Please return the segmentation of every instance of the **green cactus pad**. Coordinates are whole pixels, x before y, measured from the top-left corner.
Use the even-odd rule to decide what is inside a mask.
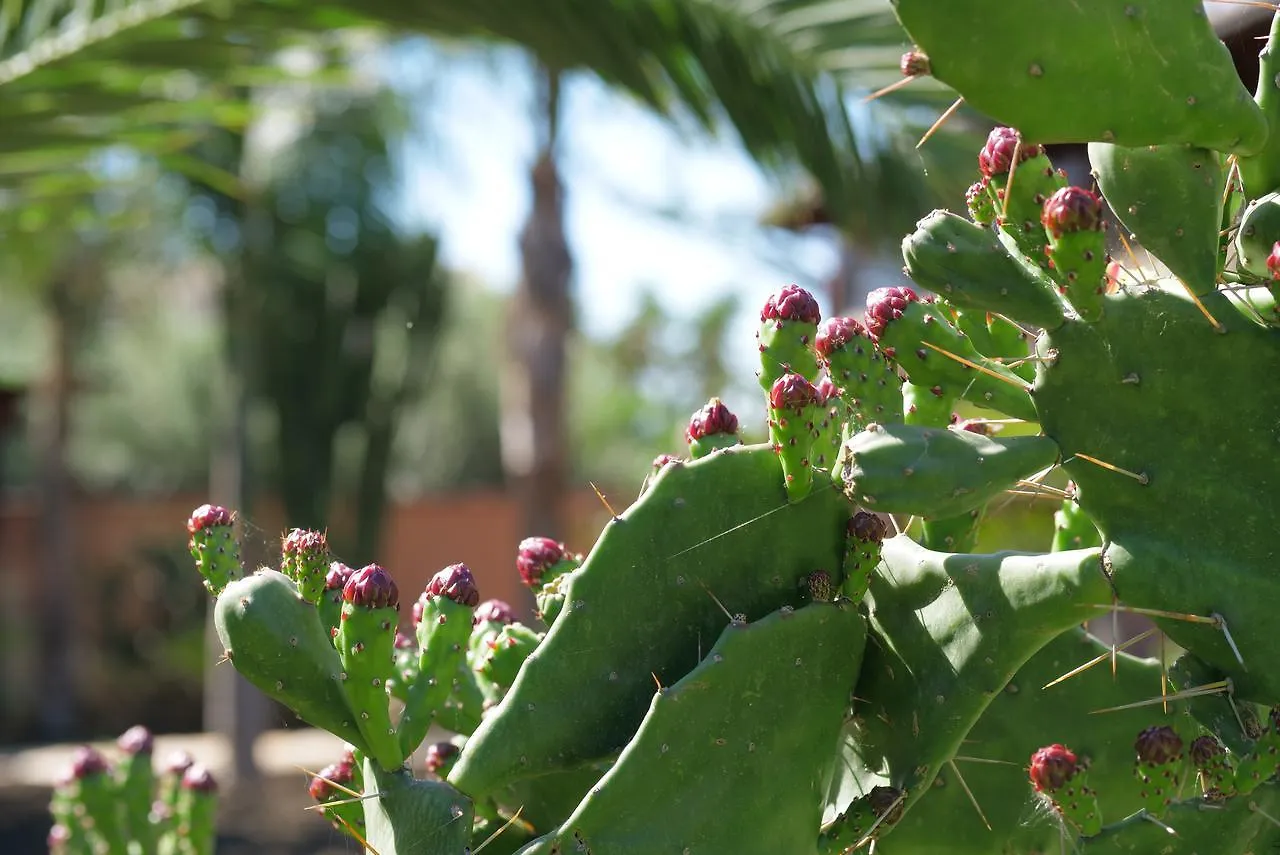
[[[970,341],[953,326],[946,316],[947,306],[913,300],[906,303],[898,317],[884,325],[877,344],[906,372],[912,383],[928,388],[939,387],[947,394],[961,397],[979,406],[992,408],[1012,417],[1032,421],[1036,418],[1034,405],[1026,391],[1027,383],[999,363],[989,360],[975,349]],[[957,356],[988,369],[983,373],[953,358]]]
[[[884,541],[882,570],[872,577],[869,593],[871,636],[855,696],[859,765],[908,793],[907,807],[926,795],[942,764],[959,753],[969,731],[1023,663],[1058,635],[1097,613],[1091,604],[1110,603],[1112,595],[1097,549],[1039,555],[1005,552],[985,556],[931,552],[902,535]]]
[[[1058,459],[1058,446],[1045,436],[990,437],[964,430],[898,425],[872,426],[844,443],[834,477],[850,501],[880,512],[936,517],[956,516],[977,508],[1014,486],[1016,482],[1052,465]]]
[[[343,668],[342,688],[368,751],[385,769],[392,770],[399,768],[414,746],[404,749],[391,722],[386,684],[395,672],[394,635],[398,616],[396,608],[366,608],[344,601],[341,621],[333,640]]]
[[[1102,539],[1093,522],[1074,499],[1066,499],[1054,515],[1055,524],[1052,551],[1064,551],[1073,549],[1088,548],[1102,545]]]
[[[1065,320],[1062,304],[1054,293],[1049,279],[1011,257],[991,229],[985,228],[947,211],[937,210],[917,223],[915,231],[903,240],[902,252],[907,272],[916,283],[939,294],[963,310],[999,313],[1038,327],[1054,329]]]
[[[1021,160],[1012,171],[1013,177],[1010,181],[1008,173],[990,175],[988,190],[997,214],[998,238],[1013,254],[1023,256],[1033,270],[1047,270],[1046,246],[1049,241],[1041,221],[1042,202],[1067,184],[1066,176],[1056,170],[1040,146],[1034,146],[1025,160]],[[1028,151],[1028,145],[1023,145],[1024,151]]]
[[[414,779],[405,771],[387,772],[366,758],[362,767],[366,793],[379,793],[378,797],[364,799],[366,837],[371,849],[382,855],[464,855],[468,849],[474,813],[472,802],[448,784]]]
[[[322,627],[316,607],[302,599],[292,581],[276,571],[265,569],[229,584],[216,601],[214,615],[215,627],[228,657],[238,672],[261,691],[293,710],[305,721],[322,728],[364,751],[365,745],[341,686],[342,665],[327,633]]]
[[[943,387],[928,388],[908,382],[903,384],[904,424],[911,426],[944,428],[949,424],[957,396],[949,394]]]
[[[1248,798],[1233,798],[1207,807],[1198,799],[1190,799],[1172,806],[1161,818],[1161,823],[1177,833],[1172,835],[1162,827],[1146,820],[1140,813],[1109,825],[1098,836],[1082,842],[1081,850],[1084,855],[1147,855],[1154,852],[1163,855],[1243,855],[1273,851],[1280,831],[1269,819],[1252,809],[1252,804],[1274,818],[1280,810],[1280,786],[1268,785]]]
[[[485,635],[472,626],[473,607],[457,603],[444,596],[424,596],[422,617],[417,626],[419,651],[415,681],[407,687],[404,711],[397,725],[397,736],[401,753],[406,756],[416,750],[426,736],[432,723],[443,711],[447,701],[456,694],[466,699],[469,688],[479,690],[472,675],[463,675],[459,680],[459,672],[466,669],[469,643],[473,635]]]
[[[929,56],[932,76],[956,89],[973,108],[1017,129],[1031,142],[1082,143],[1100,139],[1128,146],[1180,143],[1248,154],[1260,150],[1267,136],[1267,122],[1239,79],[1229,52],[1216,36],[1200,0],[1123,2],[1091,0],[1049,5],[1018,5],[996,0],[959,0],[941,5],[931,0],[896,0],[895,12],[916,45]]]
[[[1155,706],[1095,715],[1096,710],[1129,703],[1150,695],[1161,679],[1159,662],[1117,652],[1115,678],[1106,662],[1046,690],[1045,685],[1110,649],[1081,629],[1071,629],[1054,639],[1024,664],[993,700],[961,744],[955,765],[941,768],[931,787],[895,827],[886,850],[920,855],[1002,855],[1006,852],[1058,852],[1061,825],[1034,803],[1027,773],[1028,758],[1044,744],[1062,743],[1090,759],[1089,785],[1100,793],[1105,818],[1121,819],[1142,806],[1131,786],[1133,735],[1146,725],[1172,720]],[[991,827],[988,831],[956,774],[958,770]],[[857,780],[848,780],[843,788],[856,792]],[[860,786],[867,789],[879,778],[867,777]],[[944,837],[936,832],[942,827],[949,831]]]
[[[1217,333],[1177,283],[1109,296],[1106,314],[1099,324],[1069,323],[1037,343],[1042,361],[1035,393],[1043,430],[1062,447],[1063,467],[1077,485],[1079,502],[1109,542],[1107,556],[1118,594],[1126,604],[1206,617],[1222,614],[1248,668],[1241,667],[1223,632],[1210,625],[1160,619],[1161,627],[1176,641],[1233,679],[1237,696],[1269,704],[1280,700],[1280,672],[1264,666],[1274,654],[1274,603],[1280,601],[1280,577],[1274,572],[1273,497],[1280,494],[1280,469],[1260,464],[1259,450],[1273,447],[1280,404],[1280,387],[1251,379],[1280,376],[1278,333],[1255,324],[1233,309],[1222,291],[1201,298],[1226,333]],[[1079,403],[1106,400],[1106,418]],[[1131,474],[1104,468],[1081,454]],[[1152,434],[1152,419],[1158,417],[1162,430]]]
[[[1198,295],[1214,289],[1218,270],[1218,255],[1225,173],[1219,154],[1208,150],[1182,145],[1130,148],[1104,143],[1091,143],[1088,147],[1089,161],[1104,197],[1126,229],[1133,233],[1141,244]]]
[[[1280,127],[1280,17],[1273,16],[1269,36],[1259,55],[1259,75],[1255,93],[1255,101],[1271,128]],[[1273,131],[1267,138],[1265,146],[1258,153],[1239,157],[1239,169],[1244,189],[1249,197],[1257,198],[1280,187],[1280,136]]]
[[[1280,240],[1280,193],[1272,192],[1252,201],[1245,209],[1236,238],[1236,246],[1241,267],[1256,276],[1271,280],[1271,273],[1267,267],[1267,260],[1275,243]]]
[[[847,604],[815,603],[799,610],[784,609],[753,623],[730,623],[701,664],[678,682],[657,692],[638,731],[615,764],[558,830],[521,851],[526,855],[571,851],[644,855],[657,852],[724,853],[763,855],[814,853],[823,795],[835,761],[835,749],[863,650],[866,625],[856,609]],[[761,782],[769,782],[768,806],[756,800]],[[696,793],[698,798],[672,799],[671,793]]]
[[[504,689],[509,689],[523,663],[537,647],[541,640],[541,636],[533,630],[519,623],[514,623],[503,627],[494,639],[490,642],[481,662],[476,670],[488,681]]]
[[[518,778],[576,766],[608,755],[626,744],[644,715],[656,678],[670,686],[697,663],[725,623],[718,600],[732,614],[756,615],[803,602],[801,582],[814,570],[840,568],[850,507],[837,490],[820,485],[800,503],[788,503],[779,461],[768,444],[729,448],[696,462],[667,464],[636,504],[608,524],[584,565],[571,576],[565,607],[501,704],[490,713],[469,741],[449,780],[477,799]]]

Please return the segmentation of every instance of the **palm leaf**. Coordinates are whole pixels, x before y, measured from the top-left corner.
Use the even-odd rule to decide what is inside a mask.
[[[883,214],[869,210],[872,204],[913,204],[929,193],[918,163],[899,143],[925,121],[909,112],[924,105],[934,116],[946,93],[926,83],[869,112],[854,108],[849,94],[895,78],[905,39],[886,0],[525,0],[328,0],[318,3],[281,0],[0,0],[0,181],[14,187],[52,171],[79,169],[86,152],[99,145],[130,144],[147,153],[173,153],[173,138],[202,126],[240,126],[250,117],[245,105],[231,103],[230,72],[269,74],[262,59],[305,33],[324,33],[346,26],[375,25],[394,31],[517,43],[550,68],[588,70],[673,119],[710,129],[729,125],[757,160],[782,176],[798,164],[813,177],[835,222],[852,232],[885,232]],[[874,129],[875,114],[894,114],[896,131],[888,137]]]

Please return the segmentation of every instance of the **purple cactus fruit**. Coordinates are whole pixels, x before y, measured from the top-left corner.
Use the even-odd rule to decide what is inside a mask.
[[[387,571],[378,564],[370,564],[356,571],[347,581],[343,589],[343,599],[354,606],[368,609],[387,608],[399,608],[399,592],[395,582]]]
[[[154,738],[149,729],[141,725],[135,725],[124,732],[117,740],[117,747],[126,754],[131,756],[138,755],[151,755],[154,747]]]
[[[339,561],[332,561],[326,576],[325,585],[326,591],[341,591],[345,588],[347,583],[356,571],[347,565]]]
[[[210,794],[217,792],[217,783],[210,770],[202,764],[194,763],[184,772],[181,783],[182,788],[188,790],[199,793]]]
[[[194,758],[188,752],[181,750],[175,750],[168,755],[164,762],[163,769],[164,773],[176,776],[181,776],[195,763]]]
[[[828,318],[821,324],[815,338],[815,348],[822,357],[828,359],[832,353],[842,348],[852,341],[858,338],[868,338],[869,334],[862,322],[855,318],[837,316]]]
[[[1266,266],[1273,280],[1280,280],[1280,241],[1276,241],[1273,245],[1272,249],[1266,260]]]
[[[349,797],[335,784],[351,789],[353,778],[353,767],[350,763],[341,762],[324,767],[311,781],[308,788],[311,796],[318,804],[338,797]]]
[[[511,605],[504,601],[496,599],[490,599],[479,604],[476,608],[473,618],[473,624],[477,625],[484,622],[492,622],[504,624],[514,623],[517,617],[515,611]]]
[[[905,287],[886,287],[873,290],[868,296],[866,304],[865,326],[871,338],[878,342],[886,327],[890,322],[901,317],[907,305],[912,302],[919,302],[919,297],[912,289]]]
[[[76,747],[72,757],[70,768],[71,778],[78,780],[97,775],[107,773],[109,769],[108,763],[102,754],[96,749],[87,745]]]
[[[425,767],[428,774],[437,778],[445,778],[460,753],[459,747],[451,742],[437,742],[428,746],[425,755]]]
[[[847,524],[847,534],[864,543],[871,542],[881,543],[887,534],[887,526],[882,518],[873,513],[858,510],[850,519]]]
[[[810,292],[794,284],[790,284],[783,287],[778,291],[768,297],[761,313],[761,321],[775,320],[780,321],[799,321],[816,324],[820,321],[820,309],[816,300]]]
[[[900,70],[903,76],[908,78],[928,75],[931,70],[930,62],[928,56],[917,48],[902,54],[900,61]]]
[[[1103,226],[1103,205],[1100,197],[1087,189],[1074,186],[1068,186],[1058,190],[1043,204],[1041,221],[1051,237],[1056,239],[1065,234],[1086,231],[1100,231]]]
[[[457,563],[444,568],[432,577],[423,594],[429,597],[442,596],[462,606],[475,607],[479,602],[479,592],[472,573],[465,563]]]
[[[1210,734],[1206,734],[1195,739],[1192,743],[1189,750],[1190,756],[1196,768],[1201,771],[1208,769],[1214,760],[1226,754],[1226,749],[1216,737]]]
[[[1140,732],[1135,742],[1134,747],[1139,763],[1154,766],[1163,765],[1181,756],[1183,748],[1183,741],[1172,727],[1165,725],[1148,727]]]
[[[791,373],[787,373],[777,380],[773,385],[770,391],[769,401],[772,408],[779,411],[800,411],[806,407],[816,405],[819,401],[819,394],[814,385],[801,375]]]
[[[1070,782],[1076,774],[1079,767],[1076,755],[1062,744],[1054,744],[1039,749],[1032,755],[1029,768],[1030,779],[1037,792],[1046,793],[1054,793]]]
[[[686,439],[691,443],[711,435],[720,434],[737,434],[739,425],[738,419],[722,402],[718,397],[714,397],[705,405],[693,414],[685,432]]]
[[[984,177],[1006,175],[1011,170],[1015,149],[1018,153],[1019,162],[1041,155],[1042,149],[1040,145],[1023,143],[1019,149],[1020,136],[1016,130],[1006,127],[996,127],[991,131],[985,144],[979,155],[979,169]]]
[[[226,508],[218,505],[204,504],[194,510],[190,516],[187,525],[188,533],[193,534],[217,526],[232,526],[232,513]]]
[[[517,569],[524,584],[531,588],[538,588],[542,583],[542,577],[549,569],[566,557],[566,549],[564,544],[547,537],[527,537],[520,542],[516,561]]]
[[[828,602],[832,600],[834,588],[830,574],[823,570],[818,570],[809,574],[806,578],[806,585],[811,600],[818,602]]]

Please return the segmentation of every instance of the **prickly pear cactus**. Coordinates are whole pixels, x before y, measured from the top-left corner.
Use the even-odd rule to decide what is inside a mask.
[[[658,457],[630,508],[614,516],[585,556],[546,536],[513,543],[516,569],[539,603],[527,625],[506,604],[484,603],[462,563],[435,576],[404,626],[390,572],[331,563],[321,537],[294,531],[285,538],[280,567],[246,575],[235,556],[232,513],[206,505],[190,521],[192,553],[212,595],[229,659],[264,691],[351,745],[311,782],[322,816],[376,853],[726,853],[983,853],[1252,853],[1280,844],[1280,681],[1272,626],[1280,591],[1274,534],[1280,476],[1268,457],[1280,429],[1280,214],[1280,26],[1263,52],[1260,92],[1251,100],[1197,3],[1085,1],[1024,9],[990,0],[895,0],[900,20],[917,45],[902,64],[908,78],[931,73],[1002,124],[975,155],[975,181],[958,209],[927,214],[901,248],[913,285],[877,289],[861,317],[823,317],[814,296],[790,284],[765,301],[757,334],[764,445],[742,445],[738,419],[716,398],[691,416],[682,453]],[[1038,496],[1056,523],[1041,552],[975,552],[1009,494]],[[1099,641],[1081,626],[1123,610],[1153,619],[1169,661],[1137,658]],[[1070,187],[1044,146],[1087,142],[1097,187]],[[457,735],[428,749],[425,770],[408,765],[433,723]]]

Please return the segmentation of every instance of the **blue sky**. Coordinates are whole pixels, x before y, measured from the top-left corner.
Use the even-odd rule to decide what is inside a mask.
[[[744,308],[735,333],[732,360],[754,360],[753,313],[771,291],[789,282],[819,283],[838,263],[834,246],[826,237],[782,238],[754,225],[777,191],[728,134],[721,142],[685,134],[590,77],[576,76],[565,91],[561,165],[567,188],[567,228],[576,263],[576,290],[584,331],[606,336],[627,320],[643,285],[651,286],[666,307],[697,309],[730,290],[739,292]],[[424,140],[410,149],[406,186],[408,210],[440,232],[446,261],[453,268],[474,273],[491,286],[507,291],[518,278],[517,236],[528,207],[527,170],[534,152],[530,78],[520,57],[504,53],[486,63],[472,57],[447,59],[415,53],[413,65],[396,70],[402,82],[419,90]]]

